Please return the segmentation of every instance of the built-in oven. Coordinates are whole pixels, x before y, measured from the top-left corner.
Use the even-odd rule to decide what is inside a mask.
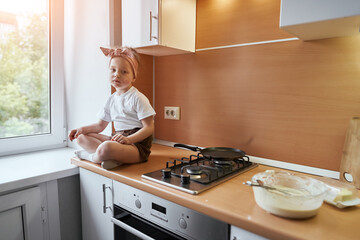
[[[139,240],[143,239],[147,240],[156,239],[163,240],[168,239],[181,240],[186,239],[179,236],[165,229],[142,218],[126,210],[115,205],[114,208],[114,218],[111,219],[114,224],[114,233],[115,239],[128,240]]]
[[[123,240],[130,239],[153,239],[160,240],[171,239],[210,240],[229,239],[229,225],[223,222],[172,202],[119,182],[114,181],[114,215],[111,220],[114,224],[114,235],[116,240],[119,239]]]

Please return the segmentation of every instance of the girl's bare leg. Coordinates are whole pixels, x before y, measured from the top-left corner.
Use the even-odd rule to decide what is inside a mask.
[[[102,134],[91,133],[86,135],[82,134],[77,138],[77,143],[85,150],[89,153],[94,153],[100,144],[103,142],[111,139],[110,137]]]
[[[96,151],[93,156],[93,161],[98,162],[109,160],[115,160],[122,163],[136,163],[141,161],[139,152],[136,146],[135,145],[131,145],[121,144],[117,142],[113,141],[103,141],[98,147]]]

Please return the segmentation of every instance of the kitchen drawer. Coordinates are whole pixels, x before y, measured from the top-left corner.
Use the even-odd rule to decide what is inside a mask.
[[[230,233],[230,240],[267,240],[267,238],[265,238],[256,234],[253,233],[237,227],[235,226],[231,226]]]

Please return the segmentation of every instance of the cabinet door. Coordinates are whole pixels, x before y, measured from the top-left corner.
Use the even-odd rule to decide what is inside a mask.
[[[20,240],[24,239],[35,240],[43,240],[43,229],[41,213],[41,195],[39,187],[35,187],[33,188],[24,190],[12,193],[6,195],[0,196],[0,239],[7,239]]]
[[[232,225],[231,224],[230,233],[230,240],[240,240],[244,239],[249,240],[269,240],[266,238],[253,233],[237,227]]]
[[[22,212],[22,207],[19,206],[11,209],[0,212],[0,239],[6,239],[21,240],[25,239],[24,236],[24,231],[22,225],[23,225]]]
[[[90,240],[113,240],[114,232],[113,225],[110,219],[113,214],[113,207],[112,180],[84,169],[80,168],[80,179],[81,199],[82,223],[83,239]]]
[[[312,40],[337,37],[341,37],[359,34],[360,10],[360,0],[354,0],[341,1],[337,0],[300,0],[302,1],[294,0],[281,0],[280,17],[280,28],[304,40]]]
[[[142,47],[157,45],[158,43],[158,31],[159,27],[158,8],[158,0],[122,0],[122,46],[126,46],[135,48]]]

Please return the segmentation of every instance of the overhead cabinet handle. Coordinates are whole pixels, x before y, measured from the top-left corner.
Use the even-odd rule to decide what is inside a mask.
[[[152,41],[152,13],[150,10],[150,39],[148,40]]]
[[[150,39],[148,40],[152,41],[153,38],[156,39],[158,38],[156,36],[152,36],[152,19],[154,18],[155,19],[159,19],[157,17],[152,15],[152,11],[150,11]]]

